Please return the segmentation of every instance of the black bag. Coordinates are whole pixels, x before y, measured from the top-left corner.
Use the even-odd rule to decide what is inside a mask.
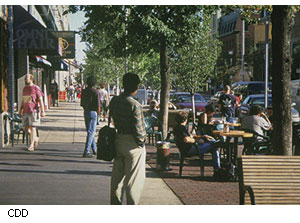
[[[115,156],[115,143],[116,129],[111,127],[109,127],[110,123],[110,116],[109,118],[108,125],[101,128],[98,134],[97,147],[97,159],[107,161],[112,161],[112,160]]]
[[[225,163],[222,167],[217,173],[216,177],[218,181],[224,182],[231,181],[236,181],[236,176],[237,178],[236,171],[236,166],[234,164],[230,163]]]

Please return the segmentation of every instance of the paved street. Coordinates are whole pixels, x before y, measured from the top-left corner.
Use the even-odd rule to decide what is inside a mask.
[[[66,205],[75,204],[109,204],[109,195],[110,179],[112,164],[109,162],[104,162],[91,158],[82,158],[83,149],[86,135],[83,118],[83,111],[78,103],[60,103],[60,107],[53,107],[45,113],[48,115],[42,119],[42,125],[39,129],[40,139],[40,144],[37,151],[33,152],[27,151],[25,145],[20,142],[13,147],[4,148],[0,152],[0,204],[62,204]],[[147,165],[147,176],[146,183],[140,204],[182,204],[178,197],[173,193],[160,177]]]

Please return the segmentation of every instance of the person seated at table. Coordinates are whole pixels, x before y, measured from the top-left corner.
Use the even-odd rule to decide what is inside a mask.
[[[197,134],[201,135],[202,134],[207,134],[211,136],[212,136],[212,132],[215,128],[214,124],[215,125],[219,124],[219,121],[213,119],[213,114],[214,116],[215,110],[214,105],[210,104],[209,104],[205,106],[205,111],[202,113],[200,115],[198,119],[197,132]]]
[[[250,108],[250,112],[248,116],[243,117],[241,121],[241,125],[242,129],[248,129],[253,131],[259,134],[260,135],[264,135],[264,131],[267,131],[271,129],[272,125],[266,114],[263,112],[263,108],[261,106],[257,105],[254,105]],[[258,137],[258,140],[262,139],[262,137]]]
[[[209,152],[212,154],[214,170],[214,175],[215,177],[220,169],[220,161],[217,141],[212,137],[207,135],[191,135],[187,130],[186,126],[188,118],[188,113],[184,111],[181,111],[176,114],[175,119],[175,120],[177,124],[173,130],[175,138],[176,145],[182,149],[188,156],[190,156],[207,153]]]
[[[265,111],[267,116],[271,123],[273,122],[273,113],[272,106],[268,106],[270,107],[267,107]]]
[[[152,116],[155,117],[157,120],[159,112],[158,107],[158,102],[155,100],[153,100],[150,102],[149,109],[145,114],[145,118],[146,117]]]

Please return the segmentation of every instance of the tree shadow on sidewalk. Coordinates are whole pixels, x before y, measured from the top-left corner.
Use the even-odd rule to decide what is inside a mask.
[[[63,127],[51,126],[47,126],[43,125],[45,126],[41,126],[40,125],[39,130],[44,130],[44,131],[48,130],[53,131],[71,132],[79,132],[83,131],[86,132],[86,128],[82,128],[68,127]]]
[[[111,176],[111,171],[94,171],[76,170],[72,170],[54,171],[36,170],[29,170],[11,169],[0,169],[0,172],[10,172],[17,173],[15,172],[24,173],[28,173],[45,174],[50,174],[75,175],[98,175],[107,176]]]

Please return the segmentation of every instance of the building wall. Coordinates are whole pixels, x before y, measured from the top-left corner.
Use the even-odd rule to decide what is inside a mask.
[[[52,5],[50,7],[54,16],[55,22],[56,25],[59,31],[69,31],[70,29],[69,17],[67,13],[67,15],[63,15],[63,12],[69,7],[66,5]],[[69,80],[69,77],[72,72],[72,69],[69,73],[69,71],[56,71],[54,75],[54,78],[58,84],[59,91],[64,91],[67,85],[65,84],[65,80]]]
[[[8,18],[7,6],[1,5],[0,6],[0,148],[2,148],[8,145],[8,134],[10,130],[9,127],[9,122],[5,120],[4,117],[7,113],[8,109],[8,58],[8,40],[9,36],[7,24]],[[6,136],[6,140],[5,137],[5,132],[7,133]]]
[[[234,12],[228,15],[220,17],[219,22],[219,40],[223,42],[222,54],[227,63],[231,69],[235,70],[235,75],[232,76],[232,80],[233,82],[242,80],[241,72],[242,50],[242,20],[237,12]],[[254,32],[254,26],[249,25],[249,26],[245,25],[245,58],[247,54],[247,49],[246,44],[254,44],[253,38]],[[247,69],[244,69],[244,80],[246,81],[251,80]]]

